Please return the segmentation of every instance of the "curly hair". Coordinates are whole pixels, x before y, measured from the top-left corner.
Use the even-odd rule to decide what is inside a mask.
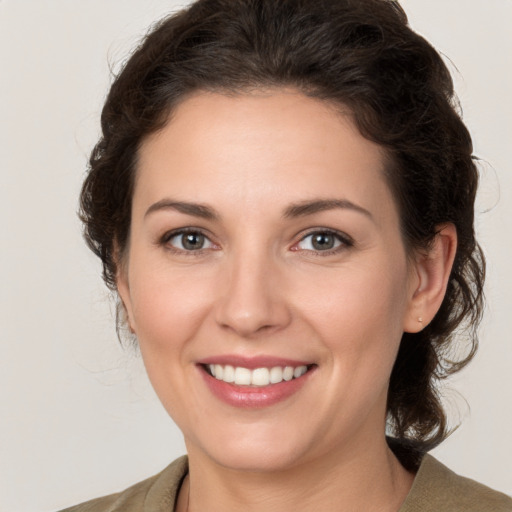
[[[399,209],[404,242],[408,251],[427,249],[443,223],[453,223],[457,228],[458,246],[444,302],[432,322],[417,334],[404,333],[391,377],[388,396],[388,426],[396,439],[424,451],[440,443],[448,434],[447,420],[437,391],[440,380],[462,368],[473,357],[477,344],[476,331],[483,307],[484,258],[474,236],[474,201],[479,178],[470,136],[459,115],[451,77],[440,55],[427,41],[409,28],[405,12],[394,0],[196,0],[189,7],[158,22],[138,46],[112,84],[101,116],[102,136],[92,152],[81,196],[80,213],[88,246],[102,259],[104,280],[112,290],[116,290],[116,249],[125,250],[128,239],[138,149],[147,136],[163,127],[178,104],[197,91],[235,93],[270,87],[291,87],[311,97],[348,108],[361,135],[383,147],[387,156],[386,177]],[[465,354],[457,356],[456,343],[461,339],[467,344]]]

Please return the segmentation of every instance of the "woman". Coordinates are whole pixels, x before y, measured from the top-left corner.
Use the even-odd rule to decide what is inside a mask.
[[[449,434],[436,388],[438,380],[460,369],[470,360],[476,347],[475,331],[482,310],[483,259],[474,237],[473,210],[477,181],[470,136],[453,107],[453,83],[440,57],[425,40],[410,30],[399,4],[383,0],[283,0],[201,0],[160,23],[132,56],[111,88],[102,116],[103,135],[92,154],[89,173],[82,192],[82,217],[89,246],[102,259],[106,284],[119,294],[121,316],[138,341],[148,374],[158,396],[184,434],[188,455],[156,476],[120,493],[69,510],[189,510],[353,510],[406,511],[512,510],[512,499],[454,474],[426,453]],[[455,330],[465,327],[473,347],[468,357],[456,360],[450,350]]]

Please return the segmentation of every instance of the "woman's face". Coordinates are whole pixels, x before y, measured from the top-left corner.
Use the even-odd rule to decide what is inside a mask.
[[[341,115],[324,103],[291,90],[234,96],[200,93],[182,102],[165,128],[145,141],[141,147],[133,203],[130,243],[119,278],[119,289],[138,340],[149,377],[163,405],[184,433],[190,456],[205,458],[227,467],[254,470],[282,469],[325,456],[335,456],[383,440],[388,382],[404,327],[411,315],[411,298],[418,283],[415,270],[408,263],[400,233],[397,209],[383,175],[383,155],[378,146],[360,136],[349,116]]]

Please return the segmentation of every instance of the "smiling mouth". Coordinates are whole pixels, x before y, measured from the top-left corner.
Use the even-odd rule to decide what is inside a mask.
[[[202,365],[206,372],[217,380],[232,384],[239,386],[247,386],[258,387],[269,386],[297,379],[307,373],[314,365],[286,366],[263,367],[251,369],[238,366],[214,364]]]

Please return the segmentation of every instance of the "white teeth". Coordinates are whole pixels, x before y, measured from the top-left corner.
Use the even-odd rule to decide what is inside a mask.
[[[283,369],[280,367],[273,367],[270,371],[270,382],[273,384],[281,382],[283,379]]]
[[[234,377],[234,383],[238,385],[250,385],[251,383],[252,372],[249,369],[241,367],[237,367],[235,368]],[[222,381],[222,377],[217,377],[217,376],[215,377]]]
[[[217,379],[222,380],[224,371],[223,366],[216,364],[215,367],[215,375]]]
[[[208,365],[208,368],[213,377],[228,383],[234,383],[241,386],[267,386],[271,384],[277,384],[283,381],[289,381],[295,378],[299,378],[307,372],[308,368],[304,365],[296,367],[289,366],[283,367],[278,366],[270,368],[263,367],[252,370],[242,367],[234,367],[230,365],[223,366],[219,364]]]
[[[305,366],[299,366],[294,369],[294,377],[297,378],[298,378],[306,373],[307,369],[307,367]]]
[[[292,380],[294,372],[294,368],[289,366],[288,366],[284,368],[283,373],[283,379],[286,381]]]
[[[235,381],[235,370],[233,366],[228,365],[224,367],[223,378],[225,382],[231,383]]]
[[[259,386],[264,386],[268,385],[271,381],[270,377],[269,376],[269,370],[266,368],[259,368],[252,371],[252,376],[251,381],[252,385]]]

